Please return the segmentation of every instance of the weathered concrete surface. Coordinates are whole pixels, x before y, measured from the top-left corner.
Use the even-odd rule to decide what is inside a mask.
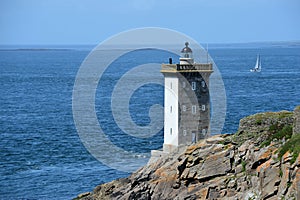
[[[292,126],[294,121],[293,114],[285,111],[278,113],[267,113],[250,116],[241,120],[239,131],[233,135],[217,135],[187,147],[183,152],[181,151],[158,158],[156,162],[151,162],[127,178],[117,180],[97,186],[93,192],[81,195],[79,199],[152,199],[156,200],[167,199],[247,199],[300,199],[300,154],[297,158],[295,162],[291,163],[292,155],[287,151],[280,160],[278,157],[278,151],[287,140],[280,141],[275,140],[265,147],[261,145],[272,133],[269,128],[272,124]]]

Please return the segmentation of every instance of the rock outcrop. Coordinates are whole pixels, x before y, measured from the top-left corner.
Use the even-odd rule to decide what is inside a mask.
[[[299,134],[293,134],[293,127],[298,126],[294,124],[294,116],[292,112],[283,111],[276,113],[262,113],[247,117],[241,120],[238,132],[234,134],[220,135],[216,135],[185,148],[184,150],[165,155],[156,161],[145,166],[140,169],[127,178],[120,179],[97,186],[93,192],[82,195],[77,198],[86,200],[95,199],[99,200],[112,199],[155,199],[159,200],[164,199],[221,199],[300,199],[300,157],[299,153],[300,141]]]
[[[296,134],[300,134],[300,106],[297,106],[294,111],[294,124],[293,133]]]

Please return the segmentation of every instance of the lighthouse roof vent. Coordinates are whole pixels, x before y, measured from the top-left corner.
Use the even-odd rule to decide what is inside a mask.
[[[192,52],[191,48],[188,47],[189,43],[187,41],[185,44],[186,46],[182,49],[181,53],[192,53]]]

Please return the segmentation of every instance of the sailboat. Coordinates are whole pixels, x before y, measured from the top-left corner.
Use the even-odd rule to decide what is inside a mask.
[[[254,68],[249,70],[251,71],[249,72],[261,72],[261,64],[260,55],[258,55],[257,58],[256,64]]]

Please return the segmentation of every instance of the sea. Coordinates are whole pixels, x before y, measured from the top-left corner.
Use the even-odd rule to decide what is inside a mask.
[[[0,199],[71,199],[84,192],[91,191],[98,185],[118,178],[127,177],[131,173],[120,170],[129,163],[119,155],[119,161],[112,167],[98,159],[83,141],[74,120],[73,101],[73,93],[76,78],[81,66],[94,47],[81,45],[63,46],[25,46],[0,46]],[[292,111],[300,102],[300,42],[265,42],[263,43],[227,44],[209,44],[209,53],[219,70],[223,81],[226,94],[226,115],[222,133],[233,133],[237,131],[240,118],[260,112],[285,110]],[[113,141],[113,145],[127,152],[134,153],[147,162],[151,150],[161,148],[163,141],[163,128],[148,137],[138,137],[126,134],[115,120],[111,105],[114,86],[129,70],[135,66],[147,63],[167,63],[169,57],[174,56],[174,63],[179,57],[162,51],[150,50],[138,52],[125,56],[110,65],[102,75],[95,94],[95,109],[99,124],[109,140]],[[162,112],[155,113],[158,109],[152,109],[153,104],[163,106],[163,86],[147,80],[145,84],[133,91],[128,102],[129,117],[137,126],[146,126],[150,124],[154,117],[163,120]],[[254,67],[258,53],[261,57],[262,69],[261,73],[253,73],[249,70]],[[103,154],[109,152],[109,157],[118,157],[109,147]],[[117,97],[122,99],[122,94]]]

